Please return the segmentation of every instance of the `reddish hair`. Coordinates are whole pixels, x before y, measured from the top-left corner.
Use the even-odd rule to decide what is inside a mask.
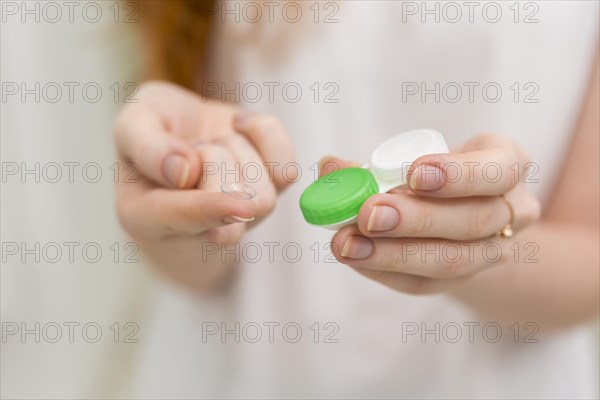
[[[215,4],[211,0],[136,0],[140,10],[142,28],[145,38],[146,66],[145,75],[151,79],[165,79],[189,88],[193,89],[204,60],[210,29],[210,20],[207,16],[207,9]]]

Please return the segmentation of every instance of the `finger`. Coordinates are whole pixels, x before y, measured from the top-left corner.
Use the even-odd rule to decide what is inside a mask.
[[[226,179],[228,174],[239,177],[241,173],[239,163],[231,151],[224,146],[217,144],[202,144],[197,147],[201,160],[212,160],[209,162],[203,162],[203,172],[200,179],[199,188],[205,190],[213,192],[222,192],[222,186]],[[255,217],[249,218],[245,218],[228,216],[224,218],[225,222],[232,222],[230,223],[240,222],[249,223],[255,220]],[[236,197],[235,200],[243,202],[247,201],[255,203],[253,199]],[[235,227],[231,227],[232,231]]]
[[[206,231],[210,229],[240,222],[246,222],[254,218],[256,211],[256,204],[252,201],[241,201],[233,199],[223,193],[217,192],[209,192],[197,189],[181,191],[154,187],[148,182],[141,182],[135,185],[119,185],[117,194],[120,198],[117,202],[119,218],[128,232],[141,237],[153,237],[158,238],[179,235],[195,235]]]
[[[410,192],[397,190],[390,193],[373,195],[361,207],[357,223],[362,234],[371,237],[440,238],[464,241],[484,239],[494,235],[511,222],[511,211],[505,200],[500,196],[482,196],[459,198],[428,198],[416,195]],[[521,185],[508,194],[515,213],[512,227],[516,230],[536,221],[540,215],[540,206],[536,198]]]
[[[220,144],[210,143],[196,145],[196,150],[201,162],[201,175],[199,179],[198,188],[203,190],[215,192],[220,192],[222,184],[230,177],[235,180],[241,176],[239,163],[231,150]]]
[[[341,159],[331,155],[322,157],[319,163],[319,176],[323,176],[332,173],[341,169],[349,168],[354,167],[359,167],[362,165],[357,162],[346,160]]]
[[[273,116],[255,113],[248,111],[241,111],[235,115],[233,123],[235,129],[246,137],[257,150],[266,166],[271,178],[271,182],[275,183],[277,189],[282,190],[291,183],[296,181],[300,172],[296,160],[291,141],[286,129],[281,122]]]
[[[494,265],[499,265],[509,258],[507,247],[503,251],[502,246],[512,242],[506,239],[503,243],[491,241],[469,242],[456,242],[438,239],[390,238],[368,238],[362,235],[356,226],[352,226],[343,229],[336,234],[333,239],[332,251],[339,261],[354,267],[400,273],[430,278],[445,279],[469,275]]]
[[[440,197],[490,196],[502,194],[509,191],[520,182],[529,165],[529,160],[527,155],[511,141],[499,135],[480,135],[459,152],[447,154],[434,154],[421,157],[414,162],[407,175],[407,181],[411,190],[420,195]]]
[[[358,267],[350,267],[355,271],[368,278],[392,289],[404,293],[414,295],[431,295],[454,290],[459,286],[465,282],[468,277],[461,277],[443,280],[439,279],[435,279],[401,273],[367,269]]]
[[[120,155],[128,162],[133,162],[141,174],[163,187],[178,188],[191,188],[196,185],[199,177],[199,159],[193,147],[177,136],[168,133],[157,115],[146,107],[140,104],[135,104],[124,109],[117,119],[114,132],[115,139]]]
[[[233,129],[224,122],[232,119],[236,109],[232,104],[215,101],[211,101],[195,92],[176,84],[165,81],[149,81],[142,84],[136,96],[140,103],[152,111],[161,121],[167,130],[189,142],[200,139],[208,142],[213,141],[225,135],[233,133]]]
[[[267,169],[264,165],[260,155],[252,144],[243,136],[238,134],[234,134],[222,140],[220,143],[228,148],[235,157],[240,173],[237,178],[233,178],[250,185],[256,190],[256,195],[253,199],[257,206],[256,215],[257,218],[263,218],[272,212],[276,204],[277,190]]]

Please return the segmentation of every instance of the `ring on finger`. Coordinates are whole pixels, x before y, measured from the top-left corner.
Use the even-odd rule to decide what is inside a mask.
[[[507,194],[503,194],[499,197],[501,197],[507,205],[510,213],[510,218],[509,223],[502,228],[498,233],[497,235],[505,238],[509,238],[513,236],[514,232],[512,227],[514,223],[515,218],[515,214],[513,205],[509,198],[505,195]]]

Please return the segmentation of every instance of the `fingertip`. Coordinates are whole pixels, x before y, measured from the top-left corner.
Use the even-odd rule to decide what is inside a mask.
[[[301,176],[301,167],[297,162],[294,154],[292,157],[292,161],[285,165],[291,165],[295,168],[285,168],[281,179],[277,180],[276,184],[282,188],[285,188],[292,184],[297,182]]]
[[[320,176],[326,175],[342,169],[354,167],[359,167],[361,164],[353,161],[345,160],[335,156],[331,155],[326,155],[319,160],[319,166]]]
[[[321,166],[333,159],[334,159],[338,158],[329,154],[322,157],[321,158],[318,162],[319,164],[319,166]]]

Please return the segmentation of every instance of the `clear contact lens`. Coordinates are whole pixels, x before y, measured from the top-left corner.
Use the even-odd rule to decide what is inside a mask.
[[[237,200],[250,200],[256,196],[256,190],[244,183],[225,183],[221,185],[221,191],[226,194],[230,197]]]

